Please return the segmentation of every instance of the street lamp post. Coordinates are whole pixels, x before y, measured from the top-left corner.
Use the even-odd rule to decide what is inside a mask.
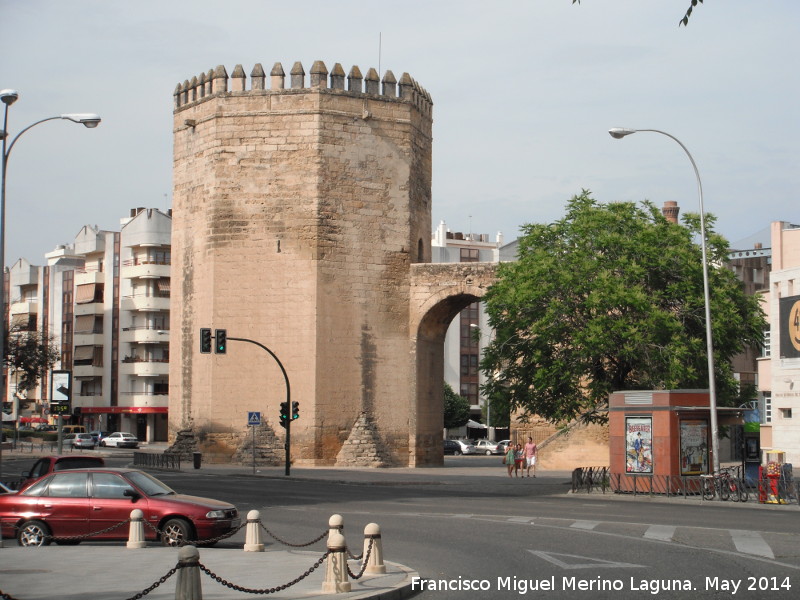
[[[671,134],[660,130],[648,129],[611,128],[608,133],[614,138],[619,139],[638,132],[653,132],[667,136],[679,144],[689,158],[696,177],[699,197],[701,237],[702,262],[704,295],[706,330],[710,420],[711,424],[712,466],[714,476],[718,474],[720,469],[719,453],[717,403],[714,370],[714,361],[708,268],[707,243],[702,185],[698,169],[692,155],[683,143]]]
[[[6,179],[8,160],[11,152],[18,139],[26,132],[37,125],[52,120],[62,119],[81,124],[88,128],[95,128],[102,121],[98,115],[91,113],[77,113],[63,114],[42,119],[27,126],[8,142],[8,115],[10,106],[16,102],[20,95],[17,91],[9,89],[0,90],[0,99],[4,107],[4,114],[3,127],[0,131],[0,138],[2,138],[2,169],[0,175],[0,278],[0,318],[2,322],[0,326],[0,375],[4,361],[6,319],[5,292],[5,218],[6,196]],[[0,401],[5,399],[6,387],[1,375]]]

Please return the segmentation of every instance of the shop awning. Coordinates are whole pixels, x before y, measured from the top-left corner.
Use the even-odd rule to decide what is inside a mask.
[[[104,407],[81,407],[82,414],[164,414],[168,414],[168,407],[132,407],[110,406]]]
[[[468,420],[466,426],[469,428],[485,429],[488,427],[484,424],[479,423],[472,420]]]
[[[46,423],[49,421],[45,418],[39,417],[20,417],[20,420],[19,418],[20,423]]]

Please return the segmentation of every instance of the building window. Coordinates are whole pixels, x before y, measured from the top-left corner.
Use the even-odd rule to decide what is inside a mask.
[[[767,328],[764,332],[763,337],[763,341],[761,357],[765,358],[769,358],[771,355],[771,329]]]
[[[471,406],[478,405],[478,383],[466,383],[462,382],[460,386],[461,393],[460,395],[466,398]]]
[[[791,419],[792,417],[792,408],[780,408],[781,416],[784,419]]]
[[[763,395],[764,417],[763,423],[771,423],[772,417],[771,392],[764,392]]]
[[[462,354],[460,358],[461,362],[461,376],[478,376],[478,354]]]
[[[479,250],[474,248],[460,248],[460,262],[479,262]]]

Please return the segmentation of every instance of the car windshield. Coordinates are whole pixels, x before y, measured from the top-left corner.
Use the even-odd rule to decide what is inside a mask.
[[[148,496],[169,495],[176,494],[173,490],[155,478],[146,473],[137,471],[127,472],[125,476]]]

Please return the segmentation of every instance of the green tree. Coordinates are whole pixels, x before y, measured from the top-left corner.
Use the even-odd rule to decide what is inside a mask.
[[[24,330],[13,327],[6,337],[6,345],[4,357],[5,365],[11,375],[15,377],[17,395],[22,396],[35,388],[43,377],[58,361],[60,354],[51,337],[43,335],[41,332]]]
[[[489,375],[483,389],[490,398],[506,393],[510,405],[527,416],[536,414],[557,423],[580,416],[586,420],[603,420],[608,395],[615,390],[708,388],[701,248],[695,241],[700,232],[699,215],[686,214],[682,225],[671,223],[650,202],[600,204],[586,190],[569,201],[564,219],[554,223],[525,225],[519,242],[518,261],[499,264],[497,282],[486,295],[487,313],[497,335],[484,353],[481,368]],[[760,344],[766,323],[757,297],[745,295],[741,282],[723,265],[729,252],[726,240],[712,231],[714,218],[707,215],[709,275],[717,389],[720,406],[730,402],[737,394],[730,359],[748,346]]]
[[[679,25],[687,26],[691,15],[693,11],[693,8],[697,6],[698,2],[702,4],[704,0],[691,0],[690,5],[687,10],[684,17],[679,21]],[[580,0],[572,0],[573,4],[577,3],[580,4]]]
[[[444,427],[449,429],[463,426],[467,423],[470,417],[470,406],[468,400],[462,396],[457,394],[446,381],[444,384]]]

